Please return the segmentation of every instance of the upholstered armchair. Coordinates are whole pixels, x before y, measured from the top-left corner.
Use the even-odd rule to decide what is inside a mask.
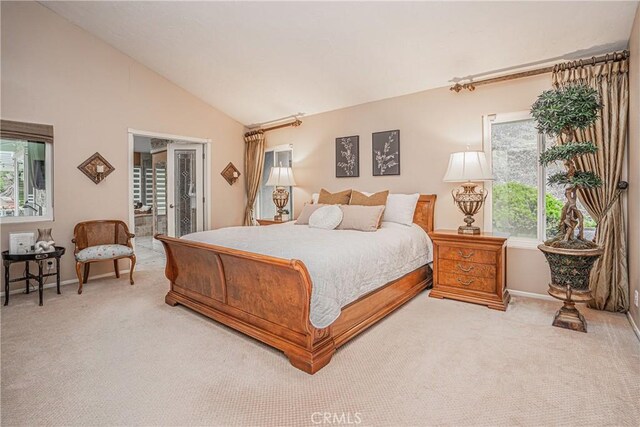
[[[78,294],[82,293],[84,283],[87,283],[91,263],[103,261],[113,261],[116,277],[120,278],[118,260],[122,258],[129,258],[131,263],[129,275],[130,285],[134,284],[133,275],[136,258],[131,241],[134,236],[123,221],[115,220],[96,220],[77,223],[74,229],[74,237],[72,241],[75,245],[76,271],[79,283]]]

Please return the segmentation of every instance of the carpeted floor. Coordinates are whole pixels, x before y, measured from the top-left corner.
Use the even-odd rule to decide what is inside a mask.
[[[126,279],[91,280],[80,297],[73,286],[63,287],[63,295],[56,295],[54,289],[46,289],[44,307],[37,307],[37,294],[12,296],[11,305],[2,309],[1,324],[1,419],[2,425],[310,425],[322,424],[405,425],[640,425],[640,345],[623,315],[583,310],[590,326],[588,335],[549,326],[558,303],[514,297],[506,314],[470,304],[428,298],[422,294],[340,350],[328,366],[312,377],[292,367],[281,353],[179,306],[171,308],[163,303],[167,285],[161,269],[137,272],[135,286],[129,286]]]

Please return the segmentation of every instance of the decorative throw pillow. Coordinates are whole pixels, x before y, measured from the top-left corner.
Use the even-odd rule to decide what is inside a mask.
[[[336,205],[348,205],[351,196],[352,190],[346,190],[339,192],[335,193],[331,193],[324,189],[321,189],[318,201],[319,204]]]
[[[319,197],[319,193],[313,193],[312,196],[312,203],[314,204],[318,204]]]
[[[342,220],[337,229],[344,230],[355,230],[368,232],[372,232],[377,230],[386,206],[373,206],[351,205],[341,205],[340,208],[343,214]]]
[[[420,194],[416,193],[417,194],[389,194],[386,204],[386,208],[384,214],[383,221],[393,222],[406,225],[412,225],[415,210]]]
[[[353,190],[350,198],[349,205],[374,206],[385,206],[386,204],[389,193],[389,190],[375,193],[370,195],[357,191]]]
[[[308,225],[310,216],[317,210],[322,207],[329,205],[313,204],[305,204],[302,210],[295,223],[297,225]]]
[[[340,223],[342,221],[343,215],[342,211],[339,206],[333,205],[329,205],[327,206],[322,206],[312,213],[309,219],[309,227],[330,230],[335,229]]]

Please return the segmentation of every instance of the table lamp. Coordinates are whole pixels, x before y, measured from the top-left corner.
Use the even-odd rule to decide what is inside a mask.
[[[466,215],[464,221],[467,225],[463,225],[458,228],[458,234],[480,234],[480,228],[472,225],[474,221],[473,217],[481,208],[488,194],[485,189],[476,190],[478,184],[471,181],[489,181],[493,180],[491,172],[486,160],[485,153],[480,151],[466,151],[451,154],[447,171],[443,180],[445,182],[463,182],[462,187],[452,190],[453,199],[460,211]]]
[[[289,193],[285,187],[295,186],[296,184],[291,167],[281,167],[272,167],[267,181],[266,186],[274,186],[275,188],[272,194],[272,198],[277,210],[277,215],[273,218],[276,220],[282,220],[282,217],[284,209],[287,205],[289,200]]]

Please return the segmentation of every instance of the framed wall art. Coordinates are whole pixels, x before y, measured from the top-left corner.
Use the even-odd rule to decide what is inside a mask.
[[[359,136],[336,137],[335,146],[335,157],[336,177],[359,177]]]
[[[372,134],[372,152],[373,176],[379,176],[400,175],[400,130],[392,130],[390,131],[377,132]]]

